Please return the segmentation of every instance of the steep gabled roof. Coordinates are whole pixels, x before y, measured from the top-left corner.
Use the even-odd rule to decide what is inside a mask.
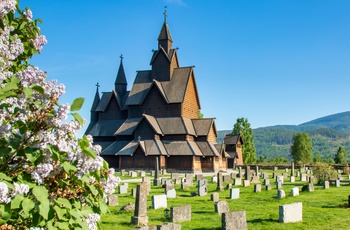
[[[102,97],[96,109],[96,112],[105,112],[107,109],[111,99],[113,97],[114,93],[112,92],[103,92],[102,95]]]
[[[224,139],[224,143],[227,144],[237,144],[240,139],[242,145],[243,143],[244,145],[243,140],[240,134],[226,134],[225,138]]]
[[[161,130],[164,135],[170,135],[189,134],[195,136],[196,134],[193,127],[192,123],[186,118],[180,117],[164,117],[162,118],[156,118],[157,121]]]
[[[152,85],[151,72],[151,71],[146,70],[148,71],[138,71],[134,83],[126,101],[126,105],[141,105],[149,91]]]
[[[192,119],[193,124],[195,131],[198,137],[199,136],[207,136],[209,133],[212,126],[213,126],[214,120],[213,118],[204,118],[200,119]]]
[[[144,114],[143,116],[144,116],[153,129],[156,133],[161,135],[164,136],[164,135],[155,117],[148,115]]]
[[[206,141],[197,141],[196,143],[204,156],[219,156],[219,154],[216,148],[210,143]]]
[[[123,124],[124,120],[99,120],[91,126],[89,126],[85,133],[88,135],[95,136],[113,136],[116,131],[119,127]]]
[[[98,89],[99,85],[97,83],[96,87],[97,86],[95,95],[93,103],[90,111],[93,112],[95,112],[98,105],[100,101],[100,98]]]
[[[121,57],[120,64],[117,75],[115,82],[115,85],[121,84],[123,85],[127,85],[127,82],[124,69],[123,65],[122,60],[123,59],[121,55]]]
[[[160,141],[150,140],[146,140],[144,141],[140,141],[140,143],[143,147],[143,149],[146,155],[167,155],[166,151],[163,145]]]
[[[199,150],[195,147],[193,147],[193,143],[191,144],[190,145],[189,141],[162,141],[163,144],[169,156],[181,156],[185,155],[190,156],[200,156],[202,155]]]
[[[164,22],[158,37],[158,41],[163,40],[168,40],[172,41],[172,39],[168,25],[165,20]]]
[[[102,152],[101,153],[102,157],[104,155],[115,155],[129,143],[129,141],[114,141],[116,142],[112,142],[108,147],[104,148]]]
[[[124,122],[114,134],[115,135],[133,135],[134,132],[139,124],[143,118],[129,118]]]
[[[187,87],[190,76],[193,69],[193,67],[185,67],[183,68],[175,68],[171,77],[170,81],[168,81],[162,82],[162,85],[169,101],[169,103],[180,103],[184,100]]]

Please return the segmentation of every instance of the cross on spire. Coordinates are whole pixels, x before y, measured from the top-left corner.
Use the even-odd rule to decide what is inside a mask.
[[[100,86],[98,82],[97,82],[95,86],[97,87],[97,90]]]
[[[163,12],[164,18],[164,22],[166,22],[167,15],[166,10],[167,6],[164,6],[164,14]]]
[[[122,60],[124,58],[122,54],[121,53],[120,58]]]

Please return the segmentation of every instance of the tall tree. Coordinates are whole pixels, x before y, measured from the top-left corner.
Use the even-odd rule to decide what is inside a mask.
[[[343,146],[340,146],[338,149],[338,150],[334,158],[335,163],[337,164],[341,164],[345,163],[345,158],[346,152]]]
[[[293,143],[291,147],[291,154],[295,163],[300,163],[298,162],[307,163],[311,163],[312,161],[312,140],[309,136],[308,133],[303,132],[299,132],[299,133],[294,134],[292,139]]]
[[[234,125],[233,129],[232,134],[240,134],[242,138],[244,143],[242,147],[243,161],[246,164],[253,164],[257,162],[256,149],[254,143],[253,131],[250,124],[246,118],[237,118],[236,122]]]

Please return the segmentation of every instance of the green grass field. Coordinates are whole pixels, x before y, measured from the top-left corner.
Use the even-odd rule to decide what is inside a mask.
[[[344,184],[340,187],[336,187],[332,186],[326,190],[321,187],[315,186],[315,192],[300,192],[300,196],[292,197],[289,195],[291,188],[297,187],[301,188],[305,183],[296,178],[295,183],[291,183],[286,178],[282,189],[287,193],[286,198],[281,199],[277,199],[277,190],[274,184],[274,180],[270,178],[272,186],[272,190],[266,191],[263,186],[261,193],[254,193],[254,186],[252,183],[249,187],[237,186],[232,187],[240,187],[240,198],[231,200],[229,197],[229,190],[219,191],[220,196],[220,200],[226,200],[229,204],[230,211],[241,210],[245,210],[249,229],[306,229],[310,230],[315,229],[350,229],[350,209],[348,206],[348,197],[350,194],[350,185]],[[188,222],[180,222],[182,229],[202,230],[217,229],[221,229],[221,216],[214,211],[214,202],[210,200],[210,194],[216,191],[216,183],[211,183],[211,177],[207,177],[209,183],[207,196],[191,196],[190,192],[197,192],[196,184],[188,190],[182,190],[180,185],[175,185],[177,195],[177,199],[167,199],[169,209],[172,206],[178,206],[190,204],[192,212],[192,220]],[[101,229],[105,230],[120,229],[132,229],[136,226],[130,224],[131,216],[133,216],[133,212],[119,211],[122,206],[128,203],[135,203],[135,199],[129,194],[117,194],[119,198],[119,205],[115,207],[110,207],[110,212],[102,217]],[[297,202],[302,202],[303,208],[303,222],[283,224],[278,222],[279,214],[279,205],[294,203]],[[164,194],[164,189],[160,187],[156,187],[152,186],[151,191],[148,197],[148,208],[147,212],[149,219],[149,226],[155,226],[170,221],[164,217],[164,209],[151,210],[151,199],[152,195]],[[137,183],[129,183],[129,192],[132,188],[136,188]],[[121,177],[121,179],[130,179],[130,177]]]

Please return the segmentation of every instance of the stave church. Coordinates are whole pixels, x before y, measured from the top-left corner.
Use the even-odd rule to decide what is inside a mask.
[[[150,70],[143,70],[137,71],[131,90],[127,90],[128,86],[123,65],[123,57],[121,56],[120,63],[113,90],[109,92],[103,92],[101,97],[97,86],[95,97],[91,109],[91,120],[85,134],[92,136],[94,144],[98,144],[102,146],[101,156],[108,162],[110,167],[117,169],[138,169],[147,170],[155,168],[156,158],[158,158],[159,168],[165,169],[169,172],[200,172],[224,170],[228,169],[228,159],[237,158],[237,154],[228,154],[225,150],[225,144],[216,144],[217,134],[214,118],[201,118],[200,113],[201,108],[194,70],[194,66],[180,67],[177,49],[172,48],[173,40],[168,26],[166,12],[164,12],[164,22],[158,36],[158,50],[153,50],[153,54],[150,60]]]

